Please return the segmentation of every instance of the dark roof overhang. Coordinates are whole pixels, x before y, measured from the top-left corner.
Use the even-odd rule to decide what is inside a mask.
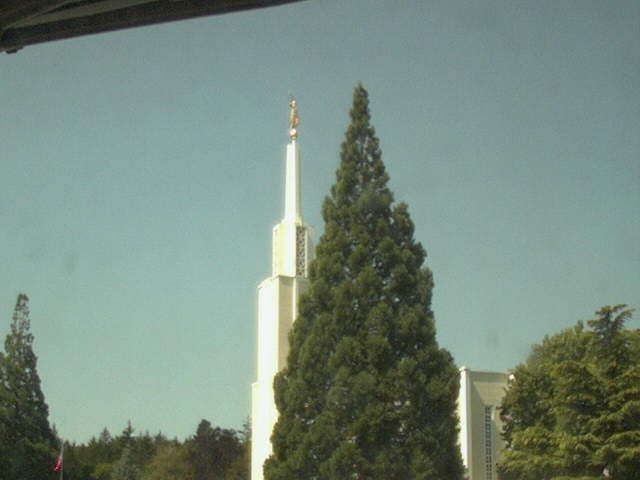
[[[300,0],[65,0],[3,0],[0,4],[0,52],[12,53],[27,45],[122,29],[192,18],[266,7],[289,3]]]

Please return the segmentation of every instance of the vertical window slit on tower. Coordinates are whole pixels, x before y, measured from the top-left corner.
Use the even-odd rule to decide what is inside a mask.
[[[303,226],[296,226],[296,276],[305,276],[306,264],[305,237],[305,232]]]
[[[492,446],[492,406],[485,406],[484,413],[484,422],[485,444],[485,480],[493,480],[493,469]]]

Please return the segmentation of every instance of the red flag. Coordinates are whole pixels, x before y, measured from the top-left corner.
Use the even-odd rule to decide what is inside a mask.
[[[54,472],[58,473],[62,471],[63,465],[63,451],[61,450],[60,454],[58,457],[53,469]]]

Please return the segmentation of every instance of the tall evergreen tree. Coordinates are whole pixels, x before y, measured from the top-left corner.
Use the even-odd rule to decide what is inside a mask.
[[[0,457],[3,463],[0,477],[4,480],[28,480],[45,478],[51,471],[55,454],[55,438],[48,421],[48,407],[41,389],[40,382],[36,367],[37,358],[33,350],[33,336],[30,331],[30,324],[28,303],[29,299],[25,294],[19,294],[12,318],[10,333],[6,337],[4,354],[0,354]]]
[[[394,204],[375,131],[370,122],[368,94],[361,84],[354,91],[351,119],[341,150],[341,161],[330,196],[325,199],[322,212],[326,229],[317,246],[316,259],[311,265],[309,291],[301,298],[298,318],[291,333],[288,365],[275,379],[276,402],[280,415],[272,436],[274,453],[264,465],[267,480],[316,479],[456,480],[462,477],[462,466],[457,444],[457,420],[455,410],[458,387],[458,374],[450,354],[437,345],[431,301],[433,282],[431,272],[423,266],[426,254],[422,246],[413,239],[414,228],[405,203]]]

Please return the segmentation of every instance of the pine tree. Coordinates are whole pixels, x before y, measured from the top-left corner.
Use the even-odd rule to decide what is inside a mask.
[[[456,480],[462,477],[462,467],[457,445],[457,420],[455,410],[458,387],[458,374],[450,354],[437,345],[431,301],[433,282],[431,272],[423,266],[426,254],[422,246],[413,239],[414,227],[405,204],[394,204],[375,131],[371,124],[366,90],[360,84],[355,89],[350,123],[341,150],[341,163],[336,175],[337,180],[323,206],[325,231],[317,246],[316,259],[311,265],[309,291],[301,298],[298,318],[291,333],[288,365],[275,379],[276,402],[280,415],[272,436],[274,453],[264,465],[267,480],[314,479],[375,479],[398,480],[439,479]]]
[[[129,445],[125,446],[119,459],[114,463],[111,475],[111,480],[139,480],[141,476],[140,470],[133,457],[131,447]]]
[[[28,297],[19,293],[13,315],[10,332],[6,337],[4,354],[0,354],[0,456],[3,460],[2,480],[25,480],[45,478],[51,471],[55,454],[55,438],[48,421],[48,408],[40,386],[40,380],[36,368],[37,358],[33,350],[33,336],[30,332]]]

